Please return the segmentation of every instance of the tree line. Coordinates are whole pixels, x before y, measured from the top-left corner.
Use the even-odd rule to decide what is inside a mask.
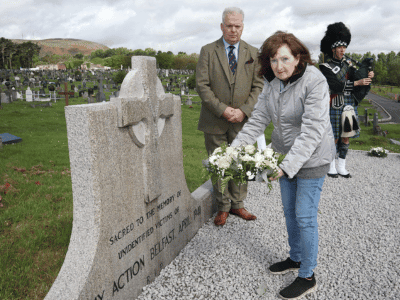
[[[364,54],[351,53],[345,54],[357,61],[362,62],[363,59],[368,58],[373,58],[375,63],[374,62],[373,70],[375,75],[372,82],[375,85],[385,85],[400,86],[400,52],[396,53],[393,51],[387,54],[383,53],[378,54],[377,56],[368,52]],[[319,57],[318,63],[323,63],[323,56],[321,53]]]
[[[175,56],[171,51],[165,52],[161,51],[157,51],[151,48],[142,49],[130,50],[126,48],[117,48],[104,50],[99,49],[91,53],[90,57],[92,62],[96,62],[96,58],[102,59],[104,65],[111,67],[116,69],[121,67],[121,65],[126,68],[131,66],[131,56],[151,56],[156,58],[157,67],[163,69],[184,69],[195,70],[198,58],[198,54],[193,53],[189,55],[184,52],[180,52]]]
[[[8,39],[1,37],[0,40],[0,69],[17,69],[21,67],[24,68],[31,68],[38,59],[39,54],[41,47],[34,43],[30,41],[21,43],[22,44],[14,43]]]
[[[131,67],[131,56],[151,56],[156,58],[157,67],[163,69],[186,69],[195,70],[199,55],[194,53],[189,55],[184,52],[180,52],[176,55],[171,52],[157,51],[151,48],[131,50],[123,47],[104,50],[99,49],[86,56],[81,53],[77,53],[74,55],[49,55],[39,58],[39,54],[41,47],[30,41],[20,43],[14,43],[10,40],[3,37],[0,38],[0,69],[5,69],[30,68],[40,64],[55,64],[61,62],[65,63],[67,69],[77,69],[84,63],[91,63],[104,65],[116,69]],[[400,52],[396,53],[392,50],[389,54],[381,53],[377,55],[368,52],[364,54],[348,53],[347,55],[356,60],[361,62],[364,58],[373,58],[375,62],[374,67],[375,76],[373,80],[373,84],[378,85],[385,85],[400,86]],[[323,54],[319,55],[318,63],[323,63]]]
[[[175,56],[171,51],[165,52],[161,51],[157,51],[151,48],[131,50],[123,47],[117,48],[104,50],[100,49],[94,51],[89,55],[84,56],[81,52],[74,55],[46,55],[40,58],[40,60],[36,65],[45,64],[55,64],[62,61],[66,66],[67,69],[74,69],[78,68],[84,63],[88,64],[91,63],[110,67],[114,69],[120,69],[122,67],[126,69],[131,66],[131,56],[151,56],[156,58],[157,68],[166,69],[186,69],[195,70],[197,63],[198,55],[194,53],[189,55],[184,52],[180,52]]]

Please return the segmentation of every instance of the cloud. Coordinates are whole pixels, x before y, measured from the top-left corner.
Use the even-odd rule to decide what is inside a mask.
[[[93,0],[89,2],[80,0],[21,0],[17,1],[4,1],[0,7],[0,35],[9,38],[39,39],[54,38],[72,38],[83,39],[104,44],[110,47],[125,47],[131,49],[144,49],[150,47],[156,50],[193,53],[199,53],[202,46],[221,37],[220,23],[223,9],[228,6],[239,6],[245,11],[243,39],[259,48],[266,38],[278,30],[292,32],[309,47],[314,59],[318,57],[320,41],[324,35],[327,25],[342,20],[351,30],[353,39],[347,51],[363,53],[370,51],[374,53],[393,51],[400,52],[400,19],[398,15],[400,4],[397,0],[382,1],[374,0],[328,0],[289,0],[285,1],[255,0],[249,5],[248,1],[207,0],[191,2],[180,0]]]

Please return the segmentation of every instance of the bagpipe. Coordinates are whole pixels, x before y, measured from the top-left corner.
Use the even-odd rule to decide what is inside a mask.
[[[365,58],[361,63],[350,57],[345,55],[346,58],[349,59],[355,63],[357,67],[359,67],[355,72],[354,77],[354,81],[356,81],[364,78],[368,78],[368,73],[373,70],[374,59],[372,58]],[[371,87],[370,85],[366,86],[358,86],[354,87],[353,95],[357,104],[358,105],[364,98],[368,93],[370,91]]]

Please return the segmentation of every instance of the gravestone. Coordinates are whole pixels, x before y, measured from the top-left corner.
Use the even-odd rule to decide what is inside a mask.
[[[74,205],[72,234],[67,254],[59,274],[45,299],[50,300],[57,299],[135,299],[141,292],[143,287],[153,281],[163,268],[173,260],[199,229],[212,215],[211,182],[207,183],[191,194],[187,187],[183,170],[182,149],[181,105],[178,97],[163,92],[161,82],[156,75],[156,61],[154,57],[132,56],[132,70],[127,75],[122,85],[120,97],[107,102],[65,107]]]
[[[375,135],[383,135],[381,127],[378,124],[378,113],[374,113],[373,122],[373,131]]]
[[[106,99],[105,95],[103,91],[103,83],[102,85],[103,78],[101,74],[99,81],[99,90],[97,94],[96,92],[96,100],[97,102],[101,102],[106,101]]]
[[[69,96],[73,96],[74,92],[68,92],[67,89],[67,82],[64,82],[64,92],[58,92],[59,95],[64,95],[65,97],[65,105],[68,106],[69,104]]]
[[[2,92],[0,95],[1,103],[2,104],[6,104],[10,103],[9,100],[9,96],[8,98],[7,94]]]
[[[17,92],[14,87],[13,87],[11,91],[11,101],[17,101]]]
[[[94,103],[94,96],[90,94],[88,96],[88,104]]]
[[[33,108],[38,107],[50,107],[52,106],[50,102],[42,104],[31,104],[32,109]]]

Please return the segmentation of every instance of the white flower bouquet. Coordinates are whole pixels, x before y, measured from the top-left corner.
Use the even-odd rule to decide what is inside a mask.
[[[368,153],[369,156],[384,157],[386,157],[388,151],[381,147],[377,147],[375,148],[371,148],[371,149]]]
[[[221,192],[223,193],[229,181],[232,180],[237,184],[243,184],[249,181],[263,181],[268,182],[268,186],[271,191],[272,185],[268,177],[275,177],[278,173],[278,166],[283,159],[285,155],[277,154],[272,148],[267,148],[263,151],[259,150],[255,146],[251,145],[236,147],[230,147],[224,144],[216,149],[215,149],[211,156],[205,162],[205,166],[214,185],[219,180],[221,180]]]

